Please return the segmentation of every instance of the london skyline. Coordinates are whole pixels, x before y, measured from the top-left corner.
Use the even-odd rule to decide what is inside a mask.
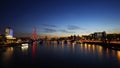
[[[120,33],[119,28],[120,30],[120,1],[118,0],[78,0],[30,0],[32,1],[24,0],[15,0],[7,1],[2,0],[1,3],[1,15],[0,24],[1,22],[0,29],[0,33],[4,32],[5,28],[9,26],[10,27],[14,30],[14,34],[18,35],[22,35],[24,34],[26,36],[31,34],[33,30],[34,27],[36,27],[37,33],[38,35],[42,35],[59,36],[67,36],[76,34],[77,35],[89,34],[93,32],[100,32],[105,31],[109,33]]]

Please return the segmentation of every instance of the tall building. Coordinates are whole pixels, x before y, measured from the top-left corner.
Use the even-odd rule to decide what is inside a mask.
[[[5,30],[6,43],[9,44],[10,43],[17,42],[15,40],[17,39],[14,37],[13,36],[13,29],[12,29],[9,27],[8,26]]]
[[[13,30],[9,27],[8,26],[5,30],[5,35],[7,39],[9,39],[13,38]]]

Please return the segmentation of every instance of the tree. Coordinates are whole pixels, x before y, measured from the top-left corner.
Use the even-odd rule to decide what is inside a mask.
[[[104,32],[106,31],[102,32],[102,36],[101,41],[104,43],[106,43],[106,32]],[[108,38],[109,38],[109,37],[108,36]]]
[[[0,35],[0,45],[2,45],[6,42],[6,38],[5,35]]]
[[[107,40],[110,45],[111,40],[112,42],[113,35],[112,34],[108,34],[107,36]]]

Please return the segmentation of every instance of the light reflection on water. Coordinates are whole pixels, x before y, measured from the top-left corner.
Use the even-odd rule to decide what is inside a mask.
[[[1,54],[2,58],[0,58],[3,62],[4,64],[8,64],[9,61],[11,61],[12,56],[15,56],[14,52],[17,51],[19,51],[25,54],[26,53],[28,53],[28,45],[23,45],[25,46],[17,47],[5,47],[3,52],[1,53],[2,55]]]
[[[7,64],[8,62],[9,60],[10,62],[10,59],[13,53],[13,47],[7,47],[5,51],[2,56],[3,63]]]
[[[120,64],[120,51],[117,51],[117,57]]]
[[[120,51],[117,51],[106,48],[103,48],[103,47],[99,45],[89,44],[58,44],[55,42],[56,43],[42,45],[38,44],[27,45],[18,47],[6,47],[5,50],[0,53],[0,59],[3,61],[1,61],[4,65],[8,63],[9,64],[8,62],[15,62],[11,60],[16,60],[17,63],[19,61],[15,59],[13,59],[17,56],[18,59],[24,62],[25,61],[21,59],[22,55],[24,57],[25,55],[29,56],[25,58],[29,59],[28,58],[35,62],[35,61],[38,61],[35,59],[43,58],[48,59],[46,58],[53,59],[57,59],[57,60],[61,59],[60,61],[64,60],[65,61],[69,60],[72,63],[74,59],[74,62],[78,64],[81,63],[87,63],[89,64],[94,63],[98,64],[96,63],[103,63],[101,62],[109,63],[113,66],[118,65],[120,68],[119,64],[120,66]],[[39,64],[40,60],[39,62],[37,62],[35,63]],[[18,56],[17,55],[21,55],[21,57]],[[46,59],[45,61],[47,62]],[[76,61],[78,62],[75,62]]]

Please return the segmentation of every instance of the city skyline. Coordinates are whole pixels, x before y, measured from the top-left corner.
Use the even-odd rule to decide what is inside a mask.
[[[109,33],[120,33],[119,29],[120,29],[120,7],[120,1],[118,0],[78,0],[41,0],[27,1],[21,0],[15,1],[17,0],[12,0],[10,1],[2,1],[1,4],[1,17],[0,24],[1,22],[0,29],[0,33],[4,32],[5,28],[8,26],[12,28],[14,30],[14,34],[19,35],[17,36],[21,35],[30,36],[32,33],[33,28],[36,27],[36,31],[38,35],[59,36],[63,36],[78,35],[87,35],[94,32],[100,32],[105,31]]]

